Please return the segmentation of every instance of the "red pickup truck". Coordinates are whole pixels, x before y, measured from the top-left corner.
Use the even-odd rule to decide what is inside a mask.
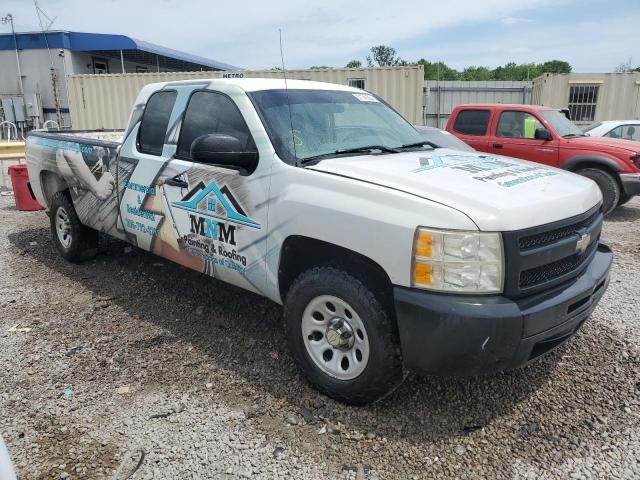
[[[595,181],[603,194],[603,211],[606,215],[619,205],[630,200],[632,196],[640,194],[640,142],[600,137],[590,137],[584,133],[563,114],[552,108],[530,105],[486,104],[468,104],[455,107],[445,129],[477,150],[542,163],[575,172]]]

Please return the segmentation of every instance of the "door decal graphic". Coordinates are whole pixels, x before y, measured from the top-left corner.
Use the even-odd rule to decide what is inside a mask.
[[[225,185],[221,190],[214,182],[205,187],[204,183],[200,182],[195,188],[188,193],[182,201],[171,204],[176,208],[182,209],[202,215],[223,220],[230,223],[246,226],[253,228],[261,228],[260,224],[246,216],[246,215],[229,189]],[[198,205],[206,199],[206,209],[200,209]],[[216,208],[219,204],[222,208],[222,213],[217,213],[219,209]]]

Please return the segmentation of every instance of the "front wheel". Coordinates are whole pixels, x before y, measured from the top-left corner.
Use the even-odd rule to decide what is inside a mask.
[[[601,190],[603,198],[603,203],[602,210],[604,215],[611,213],[619,204],[621,193],[621,189],[619,184],[615,177],[606,171],[596,168],[585,168],[575,172],[594,181]]]
[[[337,400],[350,404],[359,405],[371,403],[391,393],[404,379],[398,338],[392,315],[382,305],[378,298],[359,280],[348,273],[331,267],[317,267],[304,273],[298,277],[288,292],[285,303],[284,318],[290,347],[304,374],[315,387]]]
[[[619,199],[618,206],[621,206],[629,202],[633,197],[632,195],[629,195],[623,192],[622,192]]]
[[[98,250],[99,234],[97,231],[85,226],[80,222],[70,197],[66,192],[57,192],[53,197],[50,206],[50,224],[53,242],[58,250],[65,259],[72,262],[79,262],[90,259],[96,255]]]

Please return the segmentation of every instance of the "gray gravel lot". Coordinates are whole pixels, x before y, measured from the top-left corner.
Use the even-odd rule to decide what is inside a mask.
[[[133,479],[233,478],[404,479],[439,478],[499,479],[640,478],[640,313],[640,197],[617,210],[606,222],[604,235],[617,253],[610,288],[588,324],[565,348],[522,370],[480,378],[410,378],[395,393],[378,404],[364,408],[347,407],[317,394],[299,375],[289,355],[280,322],[281,308],[259,297],[212,280],[114,240],[103,239],[101,255],[85,264],[73,265],[62,260],[51,244],[47,218],[43,212],[16,212],[12,197],[0,196],[0,418],[0,431],[8,444],[20,478],[127,478],[141,460]]]

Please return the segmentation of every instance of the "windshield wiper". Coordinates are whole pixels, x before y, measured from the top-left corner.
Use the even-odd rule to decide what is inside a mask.
[[[348,149],[337,150],[323,154],[313,156],[304,158],[300,160],[300,165],[303,165],[312,161],[341,155],[346,154],[358,153],[365,152],[369,152],[377,150],[387,153],[400,153],[397,149],[392,148],[381,145],[371,145],[365,146],[352,148]]]
[[[564,138],[582,137],[588,136],[584,134],[569,133],[562,136]]]
[[[442,148],[440,146],[430,141],[425,140],[425,141],[416,142],[403,145],[397,148],[402,149],[414,148],[424,146],[429,146],[434,149],[438,148]]]

